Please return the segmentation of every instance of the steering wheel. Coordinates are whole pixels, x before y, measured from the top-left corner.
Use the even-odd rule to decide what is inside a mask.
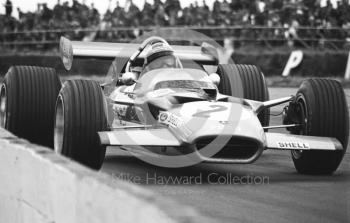
[[[136,61],[139,56],[147,46],[155,42],[162,42],[166,44],[168,44],[168,42],[164,39],[160,37],[154,36],[152,36],[143,41],[136,52],[130,57],[127,63],[125,71],[127,72],[131,72],[130,68],[132,64]]]

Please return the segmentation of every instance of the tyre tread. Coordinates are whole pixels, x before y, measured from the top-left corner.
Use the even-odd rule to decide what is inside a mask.
[[[269,100],[269,95],[267,86],[265,81],[264,76],[259,68],[253,65],[237,64],[239,65],[227,64],[220,64],[218,67],[217,72],[221,78],[221,82],[218,87],[220,92],[226,95],[230,95],[235,97],[248,99],[258,101],[265,101]],[[268,126],[270,118],[270,109],[266,109],[257,115],[263,127],[264,126]]]
[[[5,127],[7,129],[16,135],[35,143],[50,147],[53,147],[53,128],[55,104],[58,93],[61,87],[61,84],[56,72],[53,68],[30,66],[12,66],[6,74],[3,84],[7,87],[7,96],[8,100],[7,107],[9,115]]]

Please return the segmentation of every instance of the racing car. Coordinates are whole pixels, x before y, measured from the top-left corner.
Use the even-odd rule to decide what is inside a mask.
[[[105,58],[114,60],[108,72],[110,80],[102,84],[92,80],[68,80],[62,84],[54,69],[34,66],[14,66],[9,69],[1,86],[0,97],[0,122],[2,126],[15,134],[32,142],[46,146],[91,168],[101,169],[106,152],[106,147],[127,150],[149,163],[170,167],[183,167],[202,162],[232,164],[248,164],[257,160],[266,149],[290,150],[296,170],[304,174],[332,174],[339,166],[347,149],[349,130],[349,118],[347,102],[341,84],[337,81],[329,79],[309,79],[304,81],[295,95],[278,99],[270,100],[268,90],[264,76],[260,69],[253,65],[231,64],[221,64],[215,53],[215,47],[204,43],[200,46],[183,46],[171,45],[162,37],[152,36],[139,44],[79,42],[61,38],[60,46],[61,58],[66,69],[70,71],[74,58]],[[285,104],[281,124],[277,126],[269,125],[271,107]],[[275,133],[268,130],[280,128],[285,129],[290,133]],[[207,67],[214,67],[217,72],[209,72]]]

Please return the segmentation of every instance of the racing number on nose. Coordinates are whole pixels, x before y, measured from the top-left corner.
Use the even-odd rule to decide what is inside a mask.
[[[200,117],[207,118],[211,116],[208,114],[217,112],[226,111],[227,109],[227,107],[220,105],[212,105],[209,107],[213,108],[212,110],[202,111],[200,111],[194,114],[193,116],[196,117]]]

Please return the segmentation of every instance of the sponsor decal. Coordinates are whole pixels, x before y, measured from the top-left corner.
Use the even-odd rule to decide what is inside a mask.
[[[183,122],[181,118],[171,113],[165,112],[161,112],[159,116],[159,122],[175,128],[177,128],[183,124]]]
[[[129,106],[128,105],[124,105],[116,104],[114,105],[113,106],[113,110],[115,114],[115,115],[120,116],[126,116],[127,110]]]
[[[277,142],[278,148],[283,149],[310,149],[310,145],[308,143],[298,142]]]
[[[166,125],[171,128],[172,128],[173,132],[174,130],[176,135],[184,140],[188,138],[192,133],[192,132],[186,125],[183,119],[169,112],[161,112],[158,117],[159,122]]]
[[[161,113],[159,116],[159,121],[163,123],[164,122],[168,119],[168,114],[166,113]]]

